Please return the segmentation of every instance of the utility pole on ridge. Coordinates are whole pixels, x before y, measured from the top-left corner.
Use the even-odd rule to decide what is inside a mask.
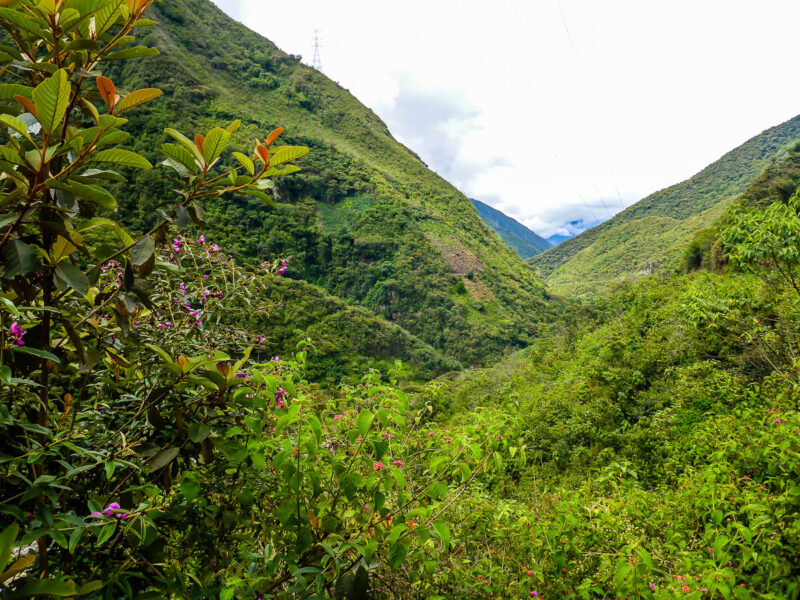
[[[314,30],[314,51],[312,63],[312,67],[320,72],[322,69],[321,64],[320,49],[321,45],[320,41],[319,30]]]

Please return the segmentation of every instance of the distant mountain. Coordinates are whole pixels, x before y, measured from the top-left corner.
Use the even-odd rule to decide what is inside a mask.
[[[471,200],[481,218],[507,245],[525,259],[529,258],[550,248],[552,244],[519,222],[486,204],[475,199]]]
[[[800,139],[800,115],[778,126],[768,129],[727,154],[688,180],[655,193],[628,208],[609,220],[529,260],[538,269],[550,287],[559,293],[574,294],[591,293],[609,284],[655,268],[666,269],[676,266],[682,250],[696,232],[714,222],[736,196],[746,191],[748,187],[774,160],[786,157],[790,148]]]

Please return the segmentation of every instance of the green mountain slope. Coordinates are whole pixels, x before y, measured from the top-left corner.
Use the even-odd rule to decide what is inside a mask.
[[[282,181],[278,190],[285,202],[272,209],[259,202],[225,198],[208,202],[206,236],[251,264],[280,255],[291,257],[288,276],[315,284],[331,295],[359,305],[400,326],[441,353],[463,363],[481,363],[509,348],[525,346],[535,337],[537,322],[551,317],[555,308],[538,276],[483,223],[467,198],[432,172],[412,152],[394,140],[383,122],[341,87],[231,19],[206,0],[177,0],[156,5],[151,14],[159,23],[144,40],[162,50],[162,56],[129,63],[116,76],[128,86],[151,85],[162,87],[165,97],[139,116],[135,145],[154,160],[166,125],[192,134],[238,118],[244,122],[235,141],[246,147],[278,125],[286,127],[285,142],[310,146],[312,152],[300,162],[305,172]],[[127,199],[122,210],[133,227],[144,228],[154,219],[158,200],[171,184],[156,173],[139,178],[147,192]]]
[[[478,200],[470,199],[483,220],[508,246],[519,254],[522,258],[526,259],[538,254],[550,248],[552,244],[522,224],[498,210]]]
[[[730,152],[688,180],[655,193],[630,207],[610,220],[531,259],[552,288],[563,293],[585,293],[653,268],[670,268],[678,262],[681,249],[694,233],[716,219],[724,210],[724,203],[746,190],[749,184],[758,177],[774,158],[784,156],[788,147],[800,137],[800,116],[767,130]]]

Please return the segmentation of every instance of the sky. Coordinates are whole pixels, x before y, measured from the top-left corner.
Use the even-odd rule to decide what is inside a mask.
[[[800,113],[800,78],[796,77],[800,4],[797,0],[562,0],[402,0],[307,0],[277,4],[263,0],[214,0],[226,13],[311,64],[315,29],[320,31],[322,71],[380,115],[396,138],[414,150],[434,170],[466,194],[496,207],[545,236],[573,233],[604,220],[651,193],[685,179],[755,135]]]

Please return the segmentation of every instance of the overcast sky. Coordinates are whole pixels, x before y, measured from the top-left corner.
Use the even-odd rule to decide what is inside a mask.
[[[264,0],[214,0],[223,10],[289,52],[312,62],[314,29],[320,29],[322,70],[376,112],[386,122],[395,137],[416,151],[428,165],[465,193],[499,208],[545,236],[563,232],[569,222],[581,220],[585,226],[604,219],[652,192],[689,177],[747,139],[800,113],[800,79],[797,68],[800,3],[796,0],[530,0],[409,0],[390,2],[383,0],[309,0],[275,3]]]

